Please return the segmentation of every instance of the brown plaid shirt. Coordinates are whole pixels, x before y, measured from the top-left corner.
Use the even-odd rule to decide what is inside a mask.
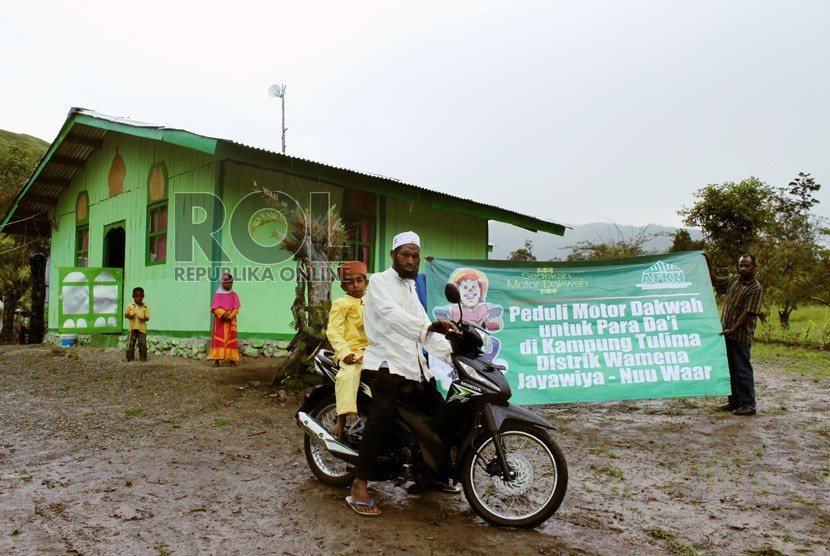
[[[740,281],[740,276],[736,274],[730,277],[719,277],[715,279],[715,289],[720,294],[726,293],[726,298],[724,302],[721,321],[723,329],[731,329],[738,321],[743,313],[749,313],[750,317],[745,326],[727,337],[736,342],[752,344],[757,322],[757,317],[761,310],[763,291],[761,284],[754,278],[746,282]]]

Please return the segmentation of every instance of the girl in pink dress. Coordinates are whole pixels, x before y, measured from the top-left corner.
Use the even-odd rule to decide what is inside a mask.
[[[212,342],[208,358],[215,361],[214,365],[219,367],[221,359],[229,361],[231,366],[236,366],[239,359],[239,354],[237,340],[237,315],[241,307],[240,301],[237,293],[232,290],[233,278],[230,274],[223,274],[221,285],[214,295],[211,310],[214,315]]]

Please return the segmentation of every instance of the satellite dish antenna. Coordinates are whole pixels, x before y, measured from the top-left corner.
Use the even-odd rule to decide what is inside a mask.
[[[286,86],[282,85],[275,84],[269,87],[268,92],[269,96],[273,98],[273,97],[282,98],[284,95]]]

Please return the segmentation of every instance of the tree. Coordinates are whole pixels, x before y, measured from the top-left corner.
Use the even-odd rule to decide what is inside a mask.
[[[0,333],[0,341],[9,342],[14,334],[13,320],[17,308],[29,309],[31,280],[29,260],[31,254],[38,251],[48,252],[49,240],[26,241],[13,236],[0,234],[0,295],[5,305],[3,329]],[[48,143],[32,137],[8,132],[0,130],[0,218],[4,217],[12,200],[24,184],[48,147]]]
[[[691,239],[691,235],[686,229],[680,228],[675,233],[672,244],[669,249],[669,253],[702,250],[704,249],[704,240],[700,240],[696,241]]]
[[[830,249],[824,248],[819,250],[817,263],[816,274],[823,278],[817,281],[816,288],[812,293],[809,300],[811,302],[816,302],[830,306]]]
[[[660,235],[648,233],[649,225],[627,239],[619,226],[614,224],[617,234],[617,238],[607,238],[597,243],[585,241],[570,247],[571,253],[567,256],[566,261],[583,261],[598,260],[621,259],[650,254],[644,247],[645,243]]]
[[[14,316],[17,308],[26,308],[28,293],[31,286],[31,276],[28,264],[28,253],[25,248],[26,246],[14,237],[0,234],[0,296],[3,300],[5,306],[2,332],[0,332],[0,341],[7,343],[12,341],[15,333],[14,326]]]
[[[768,295],[777,303],[779,320],[783,327],[788,327],[790,315],[802,301],[809,300],[814,293],[821,289],[821,283],[827,279],[819,264],[821,251],[820,242],[821,229],[818,220],[809,212],[819,201],[813,197],[821,188],[810,175],[800,172],[796,178],[785,187],[779,187],[772,201],[774,217],[767,235],[759,250],[766,263],[761,275],[766,281]]]
[[[827,255],[820,242],[824,230],[811,210],[819,202],[814,196],[821,188],[810,175],[802,172],[785,187],[774,188],[752,176],[740,182],[708,185],[694,193],[698,200],[689,208],[684,207],[679,211],[686,225],[700,227],[715,268],[733,272],[741,253],[751,253],[758,260],[758,278],[765,289],[765,299],[777,305],[779,320],[784,327],[788,327],[790,314],[819,291],[827,291],[827,274],[823,272],[823,258]]]
[[[278,365],[274,386],[285,382],[302,384],[311,373],[313,355],[325,340],[325,333],[331,301],[331,284],[334,274],[329,263],[341,255],[346,236],[335,206],[331,206],[324,215],[313,216],[298,208],[292,215],[282,245],[285,250],[292,253],[297,268],[295,298],[291,308],[293,319],[292,324],[296,332],[288,347],[290,355]],[[279,211],[267,212],[251,225],[253,229],[274,219]],[[272,203],[270,197],[266,196],[266,202]]]
[[[29,265],[31,281],[31,294],[30,298],[31,312],[28,340],[28,344],[37,344],[42,343],[46,330],[45,310],[46,276],[47,257],[42,253],[33,253],[29,259]]]
[[[4,214],[14,197],[25,183],[45,150],[28,150],[15,143],[9,144],[0,144],[0,217]]]
[[[707,249],[715,268],[736,268],[738,258],[742,253],[757,251],[760,239],[769,228],[775,218],[771,204],[776,190],[753,176],[738,183],[710,184],[694,193],[694,197],[698,199],[690,208],[682,207],[678,212],[684,219],[684,225],[698,227],[702,230]]]
[[[532,240],[526,239],[524,243],[524,247],[511,252],[509,255],[508,260],[515,261],[535,261],[537,260],[535,256],[532,252],[533,247]]]

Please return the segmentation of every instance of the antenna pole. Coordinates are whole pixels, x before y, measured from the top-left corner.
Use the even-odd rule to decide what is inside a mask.
[[[286,149],[286,140],[285,138],[287,129],[285,126],[285,93],[287,86],[285,85],[274,84],[267,90],[270,97],[279,97],[281,100],[281,108],[282,116],[281,129],[282,153],[284,156]]]
[[[285,127],[285,90],[287,86],[283,84],[281,97],[282,113],[282,153],[284,156],[286,149],[286,141],[285,137],[287,129]]]

